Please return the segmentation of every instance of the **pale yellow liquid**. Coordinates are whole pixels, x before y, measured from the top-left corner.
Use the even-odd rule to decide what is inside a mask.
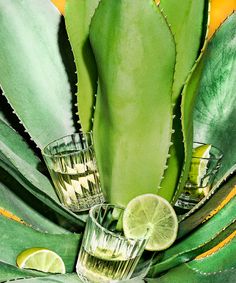
[[[53,170],[50,170],[51,177],[57,190],[58,195],[62,203],[67,207],[73,211],[77,211],[81,210],[86,209],[97,203],[100,203],[104,201],[103,194],[102,194],[98,178],[98,172],[90,170],[80,174],[76,173],[64,173]]]
[[[87,282],[113,282],[113,280],[129,279],[133,272],[137,262],[139,260],[140,256],[132,258],[126,259],[121,253],[115,256],[109,255],[109,251],[101,250],[96,250],[94,254],[88,253],[82,246],[79,256],[77,264],[77,271],[78,275],[82,275],[86,277],[89,281]]]

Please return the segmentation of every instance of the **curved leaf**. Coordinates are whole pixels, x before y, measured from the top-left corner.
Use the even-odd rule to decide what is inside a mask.
[[[189,213],[189,212],[180,219],[178,235],[178,239],[181,238],[193,230],[205,221],[210,218],[226,205],[236,194],[236,176],[234,176],[234,177],[221,187],[215,193],[201,208],[196,211],[196,209]]]
[[[236,250],[236,238],[234,237],[229,243],[212,255],[201,260],[194,260],[186,264],[183,264],[176,268],[171,269],[170,271],[157,279],[151,279],[146,282],[155,283],[153,282],[167,283],[172,282],[179,283],[186,282],[193,283],[198,282],[207,283],[212,282],[216,283],[229,282],[235,282],[236,272],[235,256]]]
[[[18,268],[14,265],[9,264],[0,260],[0,282],[12,282],[12,281],[13,280],[19,278],[24,278],[23,280],[25,280],[25,278],[30,278],[35,277],[45,276],[45,273],[35,271],[31,270],[20,269]],[[11,280],[11,281],[6,281],[8,280]]]
[[[4,93],[15,112],[32,138],[39,147],[43,147],[52,140],[75,131],[72,118],[72,98],[71,89],[67,74],[67,66],[64,66],[64,54],[66,54],[66,46],[59,46],[66,36],[65,31],[63,34],[63,25],[61,21],[59,11],[48,1],[26,0],[18,1],[10,0],[6,2],[5,0],[0,0],[0,64],[1,68],[0,81]]]
[[[214,216],[195,231],[193,231],[190,235],[174,245],[165,251],[161,261],[156,263],[151,267],[149,272],[149,276],[155,277],[162,272],[170,269],[182,263],[187,262],[193,259],[200,254],[208,250],[213,247],[224,239],[236,229],[236,212],[235,208],[236,202],[236,196],[231,201]]]
[[[82,129],[85,132],[92,130],[92,121],[95,103],[95,95],[97,92],[97,79],[98,79],[96,63],[89,40],[89,28],[92,16],[93,16],[94,12],[97,7],[100,0],[67,0],[66,3],[65,15],[66,27],[69,37],[75,59],[76,66],[77,70],[78,82],[78,91],[77,95],[78,103],[78,112]]]
[[[174,0],[162,0],[159,5],[163,10],[174,36],[176,44],[176,60],[174,80],[173,84],[172,101],[174,105],[173,112],[175,116],[173,123],[173,128],[175,132],[172,135],[172,145],[169,152],[170,156],[167,163],[167,168],[164,173],[163,179],[158,193],[170,201],[171,201],[177,188],[185,158],[190,158],[184,155],[190,153],[185,149],[190,142],[192,148],[192,142],[183,138],[184,133],[182,133],[181,114],[180,108],[182,104],[180,95],[185,82],[199,54],[203,38],[205,37],[205,32],[207,28],[208,10],[208,0],[202,0],[198,1],[192,0],[182,0],[178,1]],[[184,114],[190,122],[192,119],[192,108],[189,109],[186,107]],[[195,94],[191,93],[188,93],[188,100],[193,100]]]
[[[9,282],[29,283],[53,283],[82,283],[84,282],[80,280],[77,274],[73,273],[69,273],[65,274],[58,274],[54,275],[46,274],[45,273],[43,277],[41,277],[34,275],[34,278],[27,278],[15,280],[7,281],[5,281],[11,283]]]
[[[17,216],[25,222],[30,225],[44,232],[57,233],[70,233],[58,225],[55,224],[51,219],[55,218],[54,210],[51,210],[26,190],[10,176],[0,168],[1,181],[0,182],[0,214],[4,213],[5,210]]]
[[[6,217],[0,216],[1,225],[0,226],[0,241],[5,244],[0,245],[0,261],[13,265],[15,265],[17,255],[24,250],[28,248],[35,247],[42,247],[47,248],[55,252],[61,256],[65,264],[67,272],[73,272],[77,256],[81,235],[73,233],[69,234],[55,234],[43,233],[35,230],[23,224],[21,224],[13,220],[7,219]]]
[[[38,168],[41,162],[41,161],[35,154],[35,153],[28,145],[18,133],[7,124],[0,117],[0,141],[5,144],[21,158],[34,168]]]
[[[139,0],[134,3],[126,0],[114,1],[103,0],[99,5],[92,20],[90,34],[90,39],[97,63],[99,76],[99,87],[95,112],[94,129],[94,140],[102,184],[109,202],[125,205],[135,196],[146,193],[156,193],[162,177],[169,149],[172,123],[171,91],[175,60],[175,48],[173,38],[165,19],[153,1],[145,1]]]
[[[236,145],[236,94],[236,82],[235,78],[236,68],[236,12],[228,18],[211,39],[204,55],[204,67],[194,111],[194,140],[200,142],[212,144],[222,150],[224,156],[222,160],[222,165],[216,177],[216,183],[220,183],[231,173],[236,169],[236,153],[235,149]]]
[[[31,182],[25,178],[25,176],[20,173],[18,168],[11,164],[4,162],[1,157],[0,160],[0,167],[1,167],[19,182],[25,188],[37,198],[56,212],[66,218],[69,222],[74,224],[77,225],[77,228],[83,228],[85,224],[86,215],[77,215],[72,212],[61,205],[55,194],[55,198],[51,197],[48,193],[43,191],[42,188],[46,188],[44,186],[46,183],[48,187],[51,191],[52,193],[53,187],[49,187],[49,185],[50,183],[48,179],[45,183],[41,183],[42,180],[46,181],[46,177],[39,172],[38,172],[35,181],[40,175],[40,177],[36,183],[35,182]],[[31,166],[26,168],[31,169]]]

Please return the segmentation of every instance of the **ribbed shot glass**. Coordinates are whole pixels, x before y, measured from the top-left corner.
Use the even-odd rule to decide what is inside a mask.
[[[130,278],[143,252],[148,238],[134,239],[127,238],[123,235],[122,228],[122,218],[124,209],[120,207],[108,204],[103,204],[101,205],[97,205],[92,208],[89,213],[83,238],[78,257],[76,268],[77,274],[83,282],[115,282],[121,280],[125,280]]]
[[[52,179],[58,196],[62,204],[67,208],[74,212],[76,212],[90,209],[93,205],[105,202],[104,201],[104,197],[100,186],[98,169],[97,168],[94,150],[92,132],[87,133],[77,133],[60,138],[50,143],[42,150],[42,154]]]
[[[192,164],[205,164],[206,169],[204,173],[199,178],[198,183],[193,183],[189,177],[186,183],[183,192],[180,196],[175,205],[175,207],[182,209],[187,211],[191,209],[206,196],[210,193],[217,173],[221,165],[221,161],[223,154],[221,150],[212,145],[209,154],[209,158],[195,157],[192,158]],[[200,146],[205,145],[204,143],[194,142],[193,147],[195,148]]]

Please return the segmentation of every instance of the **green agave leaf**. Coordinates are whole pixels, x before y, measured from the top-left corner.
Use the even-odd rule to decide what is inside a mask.
[[[66,27],[74,55],[77,70],[78,82],[78,91],[77,95],[78,103],[78,112],[82,129],[85,132],[92,130],[92,119],[94,110],[95,100],[95,95],[97,92],[97,81],[98,77],[97,73],[97,69],[94,56],[92,50],[89,39],[89,28],[92,16],[93,16],[94,12],[97,7],[100,0],[67,0],[66,2],[65,15]]]
[[[49,179],[38,170],[41,164],[40,159],[35,156],[34,153],[21,138],[18,133],[14,131],[11,127],[6,124],[0,119],[0,167],[4,168],[7,172],[11,175],[24,187],[37,198],[38,198],[46,205],[65,217],[71,222],[75,224],[79,227],[83,227],[84,225],[83,219],[63,207],[60,203],[53,187]]]
[[[198,1],[192,0],[181,0],[177,1],[173,0],[160,0],[160,6],[164,13],[166,17],[174,36],[176,44],[176,59],[175,74],[173,86],[173,90],[172,99],[175,104],[179,97],[184,84],[188,76],[189,72],[192,68],[197,57],[198,57],[202,42],[202,38],[206,37],[202,34],[206,31],[205,22],[206,22],[205,15],[205,11],[208,10],[208,0],[202,0]]]
[[[10,1],[0,0],[0,39],[1,43],[0,50],[0,64],[1,68],[0,79],[0,84],[8,101],[30,135],[39,147],[43,147],[52,140],[75,131],[72,118],[71,89],[67,74],[67,69],[68,65],[64,66],[64,55],[67,51],[65,45],[59,45],[63,42],[65,35],[59,13],[48,0],[39,1],[35,0]]]
[[[236,238],[234,237],[229,243],[219,250],[211,255],[200,260],[194,260],[186,264],[183,264],[176,268],[172,269],[166,274],[157,279],[152,279],[146,281],[149,282],[158,282],[165,283],[173,282],[177,283],[186,282],[192,283],[199,282],[207,283],[212,282],[216,283],[229,282],[234,282],[236,275],[235,255],[236,251]]]
[[[187,262],[193,259],[200,254],[210,249],[223,240],[236,229],[236,212],[235,208],[236,202],[235,196],[230,202],[213,217],[205,223],[195,231],[181,241],[177,243],[164,252],[161,262],[156,263],[151,267],[148,275],[151,277],[155,277],[162,272],[174,267],[182,263]]]
[[[44,185],[50,184],[49,180],[41,183],[41,181],[46,180],[47,178],[39,172],[37,172],[36,180],[36,183],[30,181],[21,174],[18,167],[14,167],[14,165],[7,163],[5,163],[0,157],[0,167],[1,167],[13,177],[26,189],[31,193],[37,198],[50,208],[67,219],[70,223],[72,223],[77,226],[78,230],[84,227],[85,223],[86,215],[77,215],[65,208],[61,205],[58,199],[51,197],[48,193],[43,191]],[[29,165],[28,170],[33,169]],[[37,180],[37,179],[40,175],[40,180]],[[39,183],[41,185],[38,187]],[[49,185],[48,186],[50,189]]]
[[[53,215],[55,219],[55,213],[46,206],[40,201],[25,190],[19,183],[0,168],[1,181],[0,182],[0,208],[8,211],[22,219],[26,223],[44,232],[57,233],[70,233],[66,230],[57,225],[52,221]]]
[[[164,177],[161,183],[158,193],[170,201],[172,200],[180,178],[184,160],[184,158],[188,158],[188,151],[184,149],[188,147],[190,141],[192,146],[192,141],[184,140],[187,144],[183,144],[183,137],[181,121],[181,110],[180,112],[181,99],[180,95],[185,82],[199,54],[202,42],[202,38],[204,38],[207,24],[208,12],[208,1],[204,0],[197,1],[191,0],[183,0],[179,1],[171,0],[162,0],[159,5],[163,10],[174,36],[176,44],[176,61],[172,97],[172,101],[174,105],[173,112],[175,116],[173,123],[173,128],[175,131],[172,135],[172,140],[173,144],[170,149],[170,158],[168,159],[167,168],[164,173]],[[186,118],[191,122],[192,116],[192,108],[186,108],[185,113]],[[195,94],[191,93],[188,93],[188,100],[193,100]]]
[[[0,246],[0,261],[10,264],[14,266],[16,262],[17,255],[24,250],[28,248],[35,247],[42,247],[47,248],[54,251],[61,256],[65,264],[67,272],[73,272],[77,256],[81,235],[73,233],[69,234],[54,234],[44,233],[37,231],[32,228],[20,223],[2,216],[0,216],[1,225],[0,226],[0,237],[1,243],[5,243]]]
[[[34,152],[23,139],[19,134],[15,131],[4,121],[0,118],[0,141],[5,144],[21,158],[27,162],[30,165],[35,168],[38,168],[41,162],[41,160],[36,156]]]
[[[178,238],[181,238],[190,232],[197,227],[203,222],[211,215],[218,211],[221,206],[223,207],[222,202],[227,203],[227,199],[231,200],[230,199],[235,196],[235,192],[236,188],[235,186],[236,182],[236,176],[235,176],[225,184],[219,188],[217,192],[199,209],[192,214],[192,213],[188,214],[182,218],[180,223],[179,224]]]
[[[236,31],[235,27],[236,23],[236,12],[228,18],[215,34],[209,43],[203,58],[204,62],[204,67],[201,81],[199,87],[198,94],[194,111],[194,140],[207,143],[212,144],[222,150],[224,156],[222,160],[222,165],[216,177],[216,184],[218,185],[231,173],[236,169],[236,154],[235,150],[236,142],[236,129],[235,125],[236,117],[236,95],[235,97],[236,85],[235,77],[236,69]]]
[[[45,273],[37,272],[38,271],[20,269],[13,265],[0,261],[0,282],[12,282],[12,280],[17,279],[15,278],[31,278],[35,276],[39,277],[41,276],[45,276]],[[7,280],[11,280],[11,281],[7,281]],[[22,279],[24,280],[26,279]]]
[[[203,64],[201,57],[203,54],[202,52],[188,79],[182,93],[181,110],[181,122],[182,132],[184,143],[184,162],[181,168],[182,171],[181,174],[178,185],[172,200],[174,204],[181,193],[187,180],[192,157],[193,139],[193,112],[197,93],[197,89],[202,74]]]
[[[29,283],[33,283],[44,282],[53,283],[51,282],[58,283],[83,283],[79,278],[77,274],[64,274],[62,275],[59,274],[55,275],[48,275],[44,277],[32,278],[26,279],[22,279],[7,281],[8,282],[15,282],[24,283],[22,282]]]
[[[95,112],[94,129],[94,140],[101,180],[108,201],[116,204],[125,205],[135,196],[146,193],[156,193],[162,177],[169,149],[172,123],[171,91],[175,60],[175,48],[173,38],[168,26],[159,9],[153,1],[145,1],[139,0],[134,2],[125,0],[115,1],[102,0],[99,5],[92,20],[90,34],[90,39],[97,63],[99,76],[99,87]]]

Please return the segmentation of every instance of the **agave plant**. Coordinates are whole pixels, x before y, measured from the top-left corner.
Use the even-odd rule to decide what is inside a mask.
[[[80,130],[85,131],[94,130],[95,146],[102,186],[109,202],[124,205],[135,196],[145,193],[159,194],[174,204],[185,184],[190,166],[193,140],[217,145],[225,154],[211,194],[180,220],[178,239],[172,247],[160,253],[145,253],[136,270],[134,282],[181,282],[185,279],[189,282],[231,282],[235,276],[235,227],[236,213],[235,209],[236,179],[234,175],[236,161],[235,94],[236,84],[234,76],[236,67],[236,13],[230,16],[208,42],[207,37],[209,2],[205,0],[191,1],[162,0],[159,6],[154,1],[108,0],[66,0],[65,20],[49,0],[0,1],[0,82],[3,93],[0,106],[0,168],[1,172],[0,209],[0,282],[11,280],[22,282],[80,282],[74,268],[86,218],[86,213],[75,214],[61,205],[55,192],[42,159],[40,151],[46,144],[57,138]],[[63,275],[51,275],[35,271],[22,270],[16,267],[16,257],[23,250],[31,247],[45,247],[58,253],[65,262],[67,274]]]

